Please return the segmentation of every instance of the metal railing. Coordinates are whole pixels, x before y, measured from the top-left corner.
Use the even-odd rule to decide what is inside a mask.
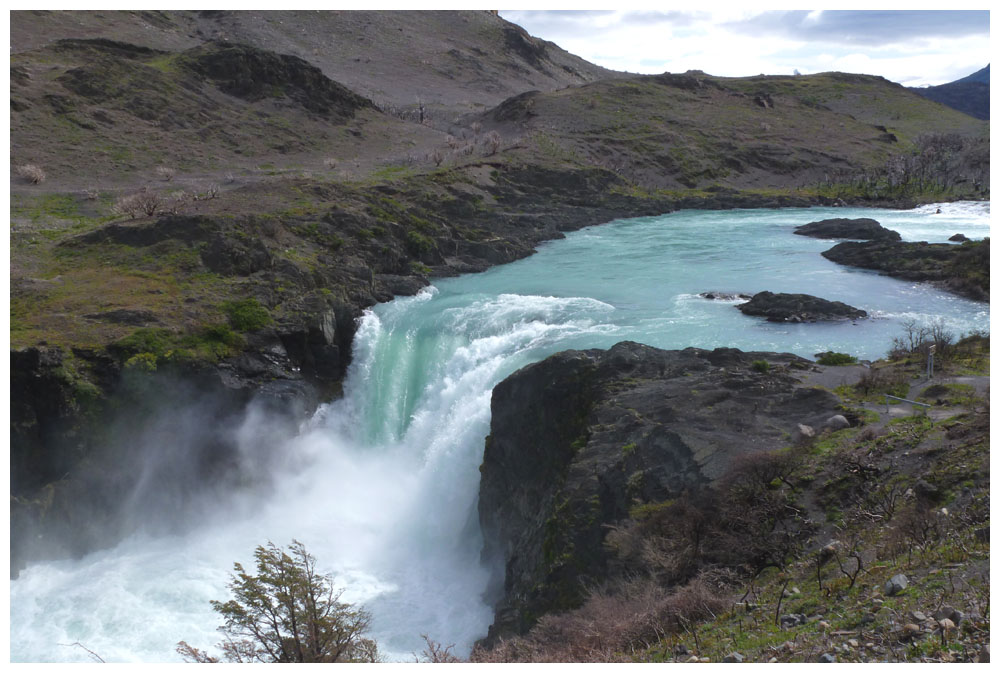
[[[911,404],[911,405],[926,408],[930,408],[932,405],[911,400],[904,398],[893,396],[885,393],[886,412],[888,412],[890,407],[889,401],[890,399]]]

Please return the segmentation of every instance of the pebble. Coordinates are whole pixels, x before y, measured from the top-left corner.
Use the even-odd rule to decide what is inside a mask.
[[[775,657],[771,657],[768,661],[767,663],[777,663],[778,661],[779,660]]]
[[[913,623],[909,623],[903,626],[903,631],[905,636],[913,636],[918,635],[921,631],[921,627],[918,625]]]
[[[831,624],[827,621],[824,620],[819,622],[818,626],[823,629],[827,629],[830,628]]]
[[[698,663],[699,661],[699,657],[695,655],[693,655],[685,662],[688,663]]]
[[[831,653],[824,653],[818,658],[818,662],[823,663],[836,663],[836,656]]]
[[[979,663],[990,663],[990,653],[988,644],[983,644],[979,651],[978,656]]]
[[[855,639],[850,639],[847,641],[849,646],[853,648],[858,648],[859,646],[859,642]]]
[[[738,652],[732,652],[724,657],[722,661],[724,663],[742,663],[744,658],[743,659],[743,655]]]
[[[956,625],[950,618],[944,618],[946,619],[939,620],[938,624],[941,629],[945,631],[949,631],[954,629]]]
[[[914,611],[910,613],[910,618],[915,622],[922,622],[927,619],[926,615],[920,611]]]

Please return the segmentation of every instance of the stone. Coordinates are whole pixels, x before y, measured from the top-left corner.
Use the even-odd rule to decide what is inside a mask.
[[[744,658],[743,655],[738,652],[732,652],[724,657],[722,661],[724,663],[742,663]]]
[[[687,658],[686,663],[699,663],[699,657],[695,655],[693,655],[688,660]]]
[[[688,648],[683,644],[678,644],[674,649],[674,653],[678,656],[682,656],[690,654]]]
[[[956,626],[960,625],[965,617],[965,615],[962,611],[958,610],[954,610],[949,618],[953,621]]]
[[[899,233],[884,227],[874,219],[866,218],[834,218],[814,222],[796,227],[794,234],[816,238],[827,239],[879,240],[900,241],[902,237]]]
[[[948,238],[949,241],[956,242],[963,242],[971,240],[963,234],[957,233]]]
[[[778,661],[779,660],[775,657],[771,657],[768,661],[767,663],[777,663]]]
[[[531,616],[555,609],[554,596],[581,596],[581,578],[604,576],[615,555],[603,543],[609,526],[621,517],[615,508],[593,510],[593,502],[624,503],[635,497],[658,503],[720,478],[752,437],[754,448],[773,450],[785,446],[797,423],[817,424],[836,413],[839,400],[830,392],[801,386],[793,377],[777,374],[763,389],[758,378],[749,374],[752,362],[761,358],[780,365],[805,359],[785,354],[744,353],[733,349],[667,351],[625,341],[607,350],[568,350],[517,371],[493,388],[489,438],[485,443],[481,471],[479,513],[484,540],[483,554],[502,568],[495,623],[487,636],[487,642],[531,627]],[[552,553],[572,553],[573,567],[544,564],[542,550],[548,535],[546,522],[554,518],[560,488],[567,501],[558,517],[567,522]],[[543,584],[553,591],[539,592],[531,588]],[[708,409],[706,399],[720,400]],[[627,423],[629,439],[620,433]],[[622,446],[634,443],[624,455]],[[588,516],[567,515],[587,511]]]
[[[859,646],[859,641],[855,639],[849,639],[847,642],[850,647],[853,648],[858,648]]]
[[[955,629],[956,627],[955,623],[949,618],[944,618],[946,619],[939,620],[938,623],[939,628],[944,631],[949,631]]]
[[[926,620],[927,616],[923,612],[919,611],[911,611],[909,614],[910,619],[915,622],[922,622]]]
[[[811,438],[815,437],[815,430],[811,426],[799,423],[801,424],[797,424],[797,428],[800,438]]]
[[[805,615],[797,613],[789,613],[781,616],[779,620],[781,627],[786,628],[791,628],[806,623],[807,619]]]
[[[921,633],[921,628],[919,625],[912,623],[908,623],[903,626],[903,633],[904,637],[913,637]]]
[[[908,579],[903,573],[895,575],[883,585],[883,592],[888,596],[897,595],[908,587]]]
[[[823,620],[819,622],[818,626],[822,629],[828,629],[832,626],[831,625],[828,621]]]
[[[770,322],[804,322],[853,320],[867,317],[867,312],[841,302],[832,301],[805,294],[774,293],[767,291],[756,293],[751,300],[736,307],[746,315],[763,317]]]
[[[949,605],[945,605],[936,610],[933,614],[933,619],[939,621],[947,618],[952,620],[952,615],[956,612],[955,608]]]
[[[978,663],[990,663],[990,656],[989,643],[982,645],[978,653]]]
[[[817,660],[817,662],[822,663],[835,663],[837,660],[835,655],[831,653],[823,653]]]
[[[851,427],[850,426],[850,422],[841,414],[837,414],[827,419],[823,427],[828,430],[835,431]]]

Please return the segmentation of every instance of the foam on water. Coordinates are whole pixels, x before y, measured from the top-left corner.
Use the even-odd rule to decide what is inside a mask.
[[[685,212],[621,221],[572,233],[564,240],[547,244],[533,257],[477,275],[442,281],[420,294],[381,305],[366,313],[358,328],[344,398],[321,408],[297,435],[275,442],[267,485],[250,485],[208,507],[201,522],[178,536],[135,535],[113,548],[73,562],[33,563],[11,586],[11,656],[13,661],[90,661],[76,641],[111,661],[177,661],[173,648],[179,639],[209,650],[219,639],[209,600],[226,598],[228,574],[235,560],[251,568],[253,547],[270,540],[282,546],[298,538],[345,590],[344,600],[362,603],[374,614],[372,634],[391,659],[406,660],[424,648],[421,633],[456,647],[460,655],[485,633],[493,616],[483,597],[490,573],[480,565],[481,538],[476,510],[483,439],[488,432],[491,389],[508,374],[557,350],[611,346],[625,338],[667,348],[730,346],[810,355],[830,349],[868,358],[882,357],[906,320],[926,322],[942,316],[955,333],[989,328],[988,306],[942,293],[927,284],[908,283],[836,265],[818,255],[834,243],[792,235],[793,226],[828,217],[873,217],[909,239],[945,240],[955,232],[979,239],[989,234],[989,204],[945,204],[908,211],[809,209],[774,211]],[[814,294],[865,308],[874,318],[854,323],[780,325],[742,316],[730,302],[702,300],[699,291],[748,292],[766,290]],[[253,412],[237,435],[249,447],[268,427],[268,417]]]

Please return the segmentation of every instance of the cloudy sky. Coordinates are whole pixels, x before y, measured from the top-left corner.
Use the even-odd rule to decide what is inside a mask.
[[[513,11],[501,10],[500,16],[525,28],[530,34],[550,41],[587,60],[612,69],[643,73],[678,72],[695,69],[722,76],[739,76],[839,71],[879,75],[910,87],[947,83],[970,74],[989,64],[989,11],[875,10],[818,11],[798,10],[766,11],[730,8],[712,9],[717,5],[707,2],[701,11]]]

